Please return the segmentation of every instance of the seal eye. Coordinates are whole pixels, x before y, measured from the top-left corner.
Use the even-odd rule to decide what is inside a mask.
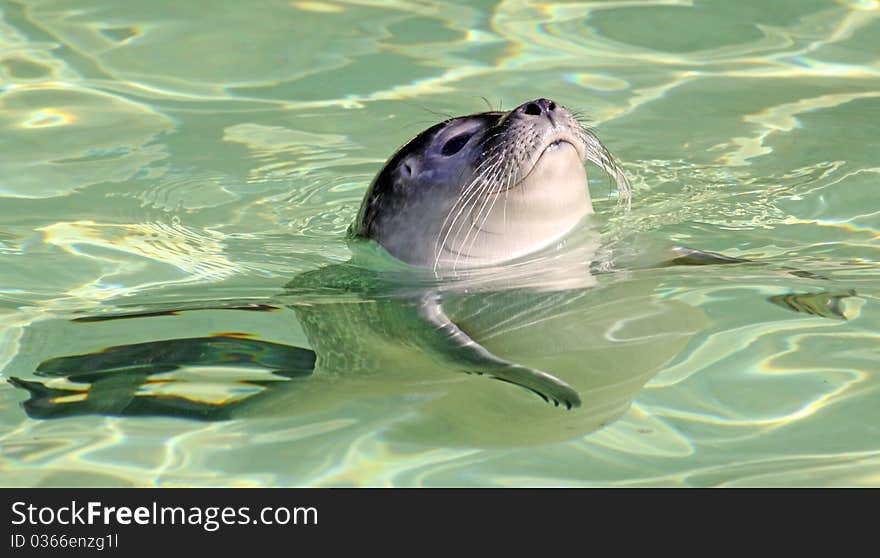
[[[443,146],[441,150],[441,154],[448,157],[460,151],[468,142],[472,135],[471,133],[466,133],[454,137],[448,140]]]

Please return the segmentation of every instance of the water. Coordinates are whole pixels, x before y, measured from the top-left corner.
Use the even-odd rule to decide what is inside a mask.
[[[27,390],[0,383],[0,484],[20,486],[388,486],[880,485],[880,312],[880,204],[876,147],[880,118],[880,3],[873,0],[741,2],[430,3],[426,2],[135,2],[39,0],[0,2],[0,169],[0,374],[67,392],[48,408],[75,404],[86,384],[44,374],[54,366],[70,374],[101,375],[130,357],[129,368],[105,386],[111,402],[145,382],[126,404],[158,405],[166,416],[76,415],[39,419],[24,414]],[[635,190],[631,212],[617,210],[608,181],[591,182],[602,241],[644,247],[670,242],[762,262],[758,265],[627,270],[598,276],[588,290],[504,301],[504,293],[477,293],[449,304],[485,334],[486,345],[521,362],[565,370],[585,400],[582,409],[562,412],[517,388],[443,370],[417,353],[375,341],[350,312],[360,299],[350,292],[283,294],[289,281],[351,257],[343,236],[373,175],[398,145],[443,116],[483,110],[544,96],[586,112],[599,135],[623,163]],[[276,368],[304,356],[295,347],[311,347],[310,317],[325,344],[370,348],[347,374]],[[110,321],[71,320],[153,309],[256,305],[275,300],[277,309],[212,309]],[[134,356],[145,345],[166,359],[163,370],[134,372]],[[795,311],[780,299],[820,311],[828,297],[841,296],[831,317]],[[229,421],[208,419],[251,399]],[[109,355],[56,360],[124,346]],[[181,338],[199,354],[172,351]]]

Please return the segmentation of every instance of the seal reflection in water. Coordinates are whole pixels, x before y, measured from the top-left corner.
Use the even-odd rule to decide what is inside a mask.
[[[702,313],[683,304],[654,298],[655,283],[609,274],[600,285],[592,273],[598,243],[588,218],[593,211],[584,164],[589,160],[610,175],[627,202],[630,188],[618,164],[594,134],[581,125],[572,113],[549,99],[534,99],[508,112],[489,112],[449,119],[422,132],[393,154],[370,185],[351,231],[352,261],[299,275],[272,303],[293,308],[317,357],[314,373],[297,372],[302,380],[274,382],[257,395],[236,403],[235,416],[288,413],[328,413],[358,403],[360,417],[374,416],[389,438],[452,444],[501,445],[535,443],[581,436],[623,414],[642,385],[677,354],[702,323]],[[390,401],[401,401],[397,412],[388,407]],[[701,264],[713,259],[701,252]]]

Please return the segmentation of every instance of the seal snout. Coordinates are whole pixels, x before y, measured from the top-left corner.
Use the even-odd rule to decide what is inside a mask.
[[[553,114],[557,107],[556,103],[550,99],[540,98],[525,103],[516,109],[514,111],[531,116],[547,116],[552,120]]]

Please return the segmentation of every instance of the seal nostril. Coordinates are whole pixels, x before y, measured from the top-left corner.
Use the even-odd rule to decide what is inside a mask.
[[[403,164],[402,167],[402,173],[406,176],[408,177],[412,175],[412,170],[409,164]]]
[[[541,114],[541,109],[535,102],[531,102],[526,105],[524,109],[524,113],[530,115],[534,115],[536,116]]]
[[[549,111],[553,111],[556,107],[556,106],[555,102],[551,101],[549,101],[548,107],[547,107]]]

